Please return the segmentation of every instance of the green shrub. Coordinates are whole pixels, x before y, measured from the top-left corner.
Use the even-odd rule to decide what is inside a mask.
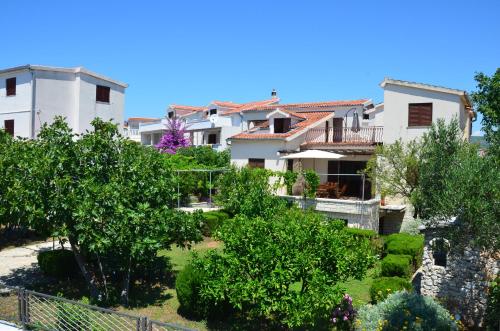
[[[180,304],[180,311],[185,315],[192,318],[200,319],[207,316],[208,306],[204,301],[200,294],[200,289],[203,282],[203,275],[201,271],[195,268],[190,263],[177,275],[175,286],[178,300]]]
[[[78,274],[79,268],[77,264],[72,251],[60,249],[61,250],[56,250],[46,251],[40,252],[37,257],[38,263],[40,268],[45,274],[53,277],[62,278],[72,277]]]
[[[293,193],[293,186],[296,182],[298,177],[298,173],[296,172],[291,171],[287,171],[283,173],[282,174],[283,178],[286,189],[287,195],[292,195]]]
[[[346,231],[351,234],[357,237],[361,238],[365,238],[369,240],[372,248],[373,253],[379,256],[381,256],[383,252],[384,244],[382,238],[376,232],[372,230],[353,228],[346,227]]]
[[[486,316],[485,318],[487,330],[500,330],[500,277],[497,277],[490,285],[488,292],[488,298],[486,312]]]
[[[404,290],[409,291],[413,290],[411,283],[406,279],[398,277],[381,277],[374,280],[370,289],[370,298],[373,303],[379,302],[385,300],[389,294]]]
[[[386,300],[375,305],[366,305],[360,308],[358,312],[358,316],[355,325],[357,330],[365,330],[369,331],[382,330],[417,330],[421,331],[428,330],[459,330],[458,326],[448,311],[430,297],[421,296],[414,293],[398,292],[388,296]]]
[[[397,276],[407,278],[411,276],[413,269],[411,265],[412,257],[408,255],[399,255],[389,254],[381,261],[381,275],[388,277]]]
[[[307,197],[312,198],[316,197],[316,193],[318,188],[320,184],[320,178],[318,174],[313,170],[309,169],[306,169],[303,173],[304,181],[305,179],[305,186],[304,193]]]
[[[211,212],[207,212],[203,213],[203,218],[202,231],[203,235],[208,237],[212,236],[213,232],[219,228],[223,223],[225,221],[230,218],[230,216],[227,212],[221,211],[209,211]]]
[[[422,261],[422,257],[424,244],[424,240],[423,236],[419,235],[412,235],[405,233],[397,233],[387,236],[385,243],[386,254],[404,255],[410,255],[412,258],[412,262],[415,268],[417,268],[421,265]]]

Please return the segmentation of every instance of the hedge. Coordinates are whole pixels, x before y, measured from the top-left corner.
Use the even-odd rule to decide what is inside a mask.
[[[200,294],[200,288],[203,281],[203,277],[200,271],[196,270],[190,263],[177,275],[175,286],[177,297],[180,304],[180,312],[190,318],[201,319],[207,315],[207,306]]]
[[[223,222],[230,218],[230,216],[227,212],[221,211],[211,211],[203,213],[203,216],[204,220],[202,226],[202,232],[204,236],[210,237],[217,228],[221,226]]]
[[[398,277],[381,277],[374,280],[370,289],[370,296],[372,303],[380,302],[386,299],[388,295],[395,292],[404,290],[409,291],[413,290],[412,284],[406,279]]]
[[[421,265],[422,261],[422,257],[424,244],[424,240],[423,236],[419,235],[412,235],[405,233],[396,233],[388,236],[385,240],[385,248],[387,254],[404,255],[410,255],[412,258],[412,262],[415,268],[417,268]]]
[[[47,275],[54,277],[61,278],[66,278],[75,276],[79,272],[79,268],[76,262],[73,252],[69,250],[59,249],[57,250],[43,251],[38,254],[37,258],[40,269]]]
[[[388,277],[397,276],[407,278],[411,276],[413,269],[411,264],[412,260],[412,257],[408,255],[400,255],[388,254],[381,262],[381,275]]]
[[[369,240],[373,251],[375,254],[380,255],[383,253],[383,248],[384,246],[382,238],[374,231],[372,230],[353,228],[346,227],[346,231],[354,236],[361,238],[365,238]]]

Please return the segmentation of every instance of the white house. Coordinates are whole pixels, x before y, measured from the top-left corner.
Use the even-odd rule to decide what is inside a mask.
[[[36,137],[43,123],[50,123],[56,115],[64,116],[72,129],[77,133],[81,133],[91,129],[91,121],[96,117],[113,121],[121,127],[123,120],[125,90],[128,85],[88,70],[82,67],[70,68],[51,67],[34,65],[27,65],[0,70],[0,127],[14,136],[32,138]]]
[[[247,108],[277,104],[279,100],[273,91],[272,99],[246,103],[236,103],[228,101],[213,101],[205,106],[190,106],[173,104],[168,107],[166,118],[160,121],[148,123],[141,123],[139,126],[139,133],[141,136],[141,142],[146,145],[154,145],[158,143],[166,128],[167,124],[167,119],[175,117],[184,120],[187,133],[193,146],[201,146],[206,145],[211,146],[216,150],[223,150],[228,147],[227,142],[228,138],[247,129],[248,123],[244,117],[244,113]]]
[[[336,218],[344,219],[350,226],[368,228],[385,233],[397,230],[405,216],[405,206],[390,206],[379,208],[380,200],[378,196],[373,196],[370,182],[359,172],[366,167],[367,162],[372,156],[377,145],[394,143],[398,139],[405,141],[421,137],[437,119],[442,118],[449,122],[453,117],[458,119],[465,139],[469,138],[474,114],[466,92],[458,90],[417,83],[413,83],[386,78],[380,85],[384,90],[384,102],[376,105],[369,99],[346,101],[305,103],[301,104],[278,104],[254,107],[246,111],[247,121],[251,114],[262,121],[256,126],[229,138],[232,164],[240,166],[260,167],[278,171],[305,169],[312,169],[320,175],[321,184],[316,199],[304,201],[301,197],[301,184],[294,188],[294,195],[286,198],[301,204],[314,205],[316,209]],[[304,157],[303,151],[311,151]]]

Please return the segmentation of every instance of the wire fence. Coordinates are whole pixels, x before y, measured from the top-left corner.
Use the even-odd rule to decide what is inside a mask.
[[[79,331],[113,331],[118,330],[129,331],[194,331],[175,324],[156,321],[142,316],[136,316],[90,305],[85,304],[75,301],[23,289],[0,285],[1,294],[0,301],[0,319],[34,330]]]

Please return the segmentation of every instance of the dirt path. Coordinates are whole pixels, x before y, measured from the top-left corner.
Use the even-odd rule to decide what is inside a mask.
[[[4,283],[8,285],[22,285],[26,282],[30,282],[37,278],[41,277],[38,269],[37,260],[37,255],[39,251],[48,250],[52,249],[53,245],[52,241],[7,249],[0,251],[0,283]],[[59,248],[61,246],[56,242],[55,248]]]

